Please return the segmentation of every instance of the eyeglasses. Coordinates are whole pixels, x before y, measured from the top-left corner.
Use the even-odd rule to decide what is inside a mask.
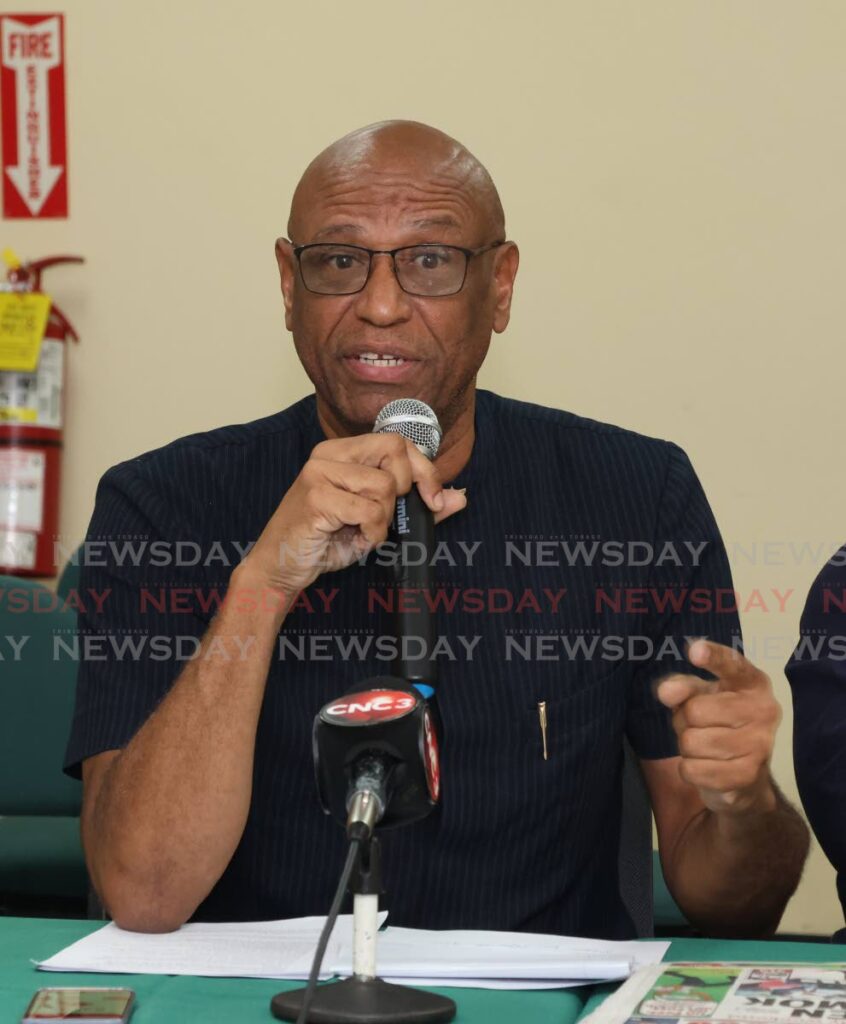
[[[503,245],[504,241],[498,241],[484,247],[473,249],[437,244],[423,244],[388,250],[374,250],[359,246],[328,243],[316,243],[293,247],[293,253],[297,260],[304,285],[309,291],[324,295],[350,295],[364,290],[370,275],[374,256],[383,254],[391,257],[393,269],[400,288],[408,294],[420,296],[443,296],[455,294],[461,290],[465,281],[469,259]]]

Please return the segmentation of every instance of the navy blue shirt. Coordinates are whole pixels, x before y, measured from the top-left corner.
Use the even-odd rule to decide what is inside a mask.
[[[828,858],[837,871],[838,894],[846,916],[846,548],[845,544],[832,557],[819,573],[810,590],[800,623],[800,638],[785,671],[791,686],[794,712],[793,739],[795,772],[802,804],[815,834]],[[846,932],[841,932],[838,941],[846,941]]]
[[[452,483],[467,488],[468,508],[436,526],[438,704],[441,720],[442,802],[429,819],[383,835],[384,878],[392,924],[432,928],[494,928],[617,938],[634,934],[617,883],[623,737],[641,758],[665,758],[678,753],[668,714],[653,696],[654,679],[673,668],[684,668],[684,637],[707,636],[729,644],[740,637],[729,567],[713,516],[688,459],[677,446],[573,415],[481,391],[477,393],[476,439],[469,463]],[[312,395],[268,419],[187,437],[110,469],[99,484],[81,578],[81,597],[96,591],[80,618],[78,693],[66,763],[73,775],[86,757],[126,745],[170,687],[207,628],[233,569],[249,542],[256,539],[322,436]],[[343,859],[344,833],[318,806],[312,766],[311,725],[317,709],[358,682],[390,671],[395,646],[384,604],[385,548],[341,571],[320,576],[286,617],[271,663],[258,727],[252,805],[242,840],[225,872],[195,916],[203,920],[264,919],[326,913]],[[544,760],[538,703],[546,701],[548,757]]]

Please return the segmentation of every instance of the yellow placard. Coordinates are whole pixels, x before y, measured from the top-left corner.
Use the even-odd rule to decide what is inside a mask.
[[[40,354],[40,347],[44,334],[50,309],[51,301],[48,295],[41,293],[0,292],[0,370],[12,370],[32,373],[37,367]]]

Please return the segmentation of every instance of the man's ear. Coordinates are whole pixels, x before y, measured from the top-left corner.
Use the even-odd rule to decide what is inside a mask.
[[[495,298],[492,329],[497,333],[502,333],[508,325],[509,320],[514,283],[519,263],[519,251],[517,245],[512,242],[506,242],[496,253],[494,271],[494,284]]]
[[[296,271],[292,245],[286,238],[277,238],[275,245],[275,252],[280,275],[280,282],[285,312],[285,323],[288,331],[292,331],[292,314],[293,294]]]

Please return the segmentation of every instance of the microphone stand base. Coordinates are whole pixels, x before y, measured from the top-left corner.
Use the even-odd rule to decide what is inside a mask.
[[[318,986],[307,1016],[308,1024],[435,1024],[452,1021],[456,1012],[456,1005],[452,1000],[438,994],[389,983],[379,978],[364,979],[355,977]],[[284,1021],[296,1021],[305,992],[303,988],[278,994],[271,999],[271,1010],[274,1016]]]

